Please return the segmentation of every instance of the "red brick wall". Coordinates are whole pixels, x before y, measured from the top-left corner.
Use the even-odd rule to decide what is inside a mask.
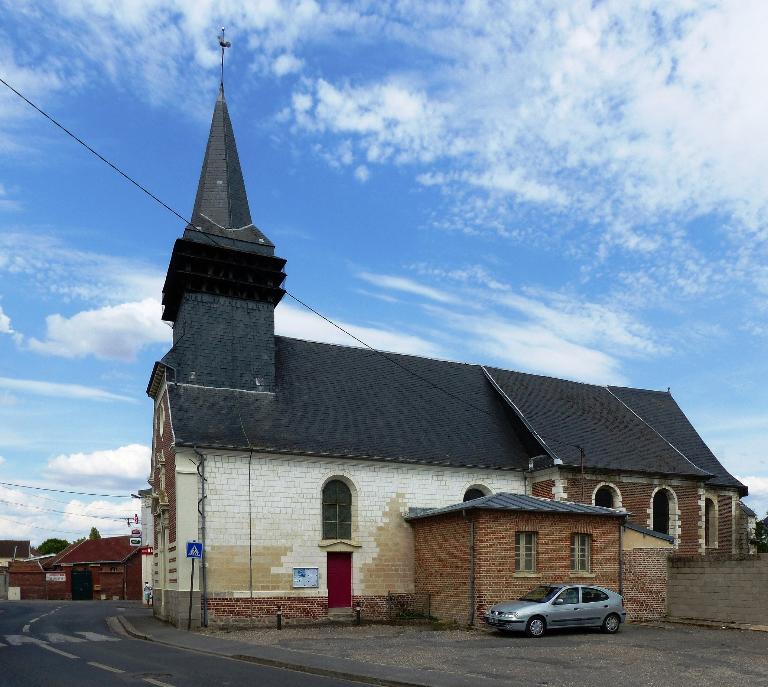
[[[71,600],[72,596],[70,567],[47,571],[56,574],[64,574],[66,578],[63,582],[46,581],[46,598],[50,600]]]
[[[666,613],[668,570],[668,557],[674,553],[673,549],[638,548],[633,550],[624,552],[624,595],[625,605],[630,621],[645,620],[655,620],[663,617]]]
[[[124,568],[122,564],[117,564],[113,565],[103,565],[99,575],[99,579],[101,588],[99,592],[94,592],[94,598],[100,599],[103,594],[109,600],[115,597],[122,599],[124,598]],[[114,573],[111,568],[115,568]]]
[[[729,555],[732,551],[732,500],[730,496],[718,496],[718,551]]]
[[[22,600],[46,599],[45,588],[45,573],[40,569],[36,570],[20,569],[15,570],[13,563],[9,567],[9,587],[20,587],[20,594]]]
[[[553,489],[555,484],[554,480],[545,480],[533,483],[532,488],[532,495],[538,497],[552,499],[553,497]]]
[[[142,558],[141,554],[135,554],[125,563],[126,587],[126,599],[131,600],[141,600],[143,592],[142,567]]]
[[[475,616],[478,621],[488,607],[502,600],[520,596],[537,584],[544,582],[583,583],[599,585],[619,591],[619,518],[483,511],[474,511],[470,515],[475,524]],[[431,608],[434,616],[462,623],[468,622],[469,600],[469,523],[459,513],[413,521],[415,540],[416,592],[432,594]],[[515,575],[515,533],[519,531],[536,531],[537,535],[536,577]],[[573,576],[571,572],[571,537],[574,532],[592,534],[591,575]]]
[[[442,619],[450,619],[463,623],[467,622],[469,610],[469,523],[459,514],[445,515],[414,521],[413,525],[415,552],[415,588],[417,592],[430,594],[432,615]]]
[[[694,555],[699,553],[699,523],[701,515],[697,482],[693,481],[684,486],[674,486],[668,487],[677,496],[677,508],[680,512],[681,531],[678,552],[683,555]],[[628,482],[610,479],[606,481],[615,486],[621,493],[622,506],[631,512],[629,520],[643,527],[649,527],[648,510],[651,506],[652,495],[657,486],[651,483]],[[592,503],[592,495],[597,487],[603,480],[584,478],[584,500],[581,499],[581,477],[575,476],[567,479],[567,497],[569,501]],[[728,526],[730,529],[730,510],[729,508]],[[673,515],[671,506],[670,515]]]
[[[210,623],[215,625],[233,622],[241,624],[251,621],[255,625],[265,625],[276,623],[277,609],[281,608],[283,621],[288,624],[292,621],[326,621],[328,612],[327,597],[282,597],[236,598],[210,598],[208,605]],[[390,616],[390,598],[386,595],[355,595],[352,602],[354,606],[360,603],[363,620],[387,620]],[[414,595],[404,594],[394,594],[395,599],[407,605],[413,600]]]
[[[475,538],[476,552],[476,618],[480,621],[487,608],[504,599],[517,598],[539,583],[570,583],[593,584],[619,591],[619,518],[584,516],[476,511],[474,516],[476,524]],[[517,531],[537,532],[536,571],[540,577],[520,577],[515,575],[515,535]],[[584,533],[592,535],[591,562],[591,575],[571,575],[571,538],[573,533]]]

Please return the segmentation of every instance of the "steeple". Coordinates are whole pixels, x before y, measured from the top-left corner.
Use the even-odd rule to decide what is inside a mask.
[[[274,248],[273,244],[252,222],[246,190],[237,150],[236,142],[222,83],[215,105],[190,225],[185,233],[185,238],[206,241],[203,237],[194,234],[200,232],[233,240]],[[246,246],[240,247],[247,250]]]
[[[191,220],[174,246],[163,290],[163,319],[173,323],[173,348],[162,360],[177,382],[213,387],[268,392],[275,391],[274,309],[284,294],[285,260],[274,255],[274,245],[252,222],[240,163],[222,82],[216,102]],[[221,35],[222,52],[228,44]]]

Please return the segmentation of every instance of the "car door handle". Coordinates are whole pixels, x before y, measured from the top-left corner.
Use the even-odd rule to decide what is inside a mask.
[[[579,610],[579,607],[573,607],[575,608],[572,610],[576,611],[574,610]]]

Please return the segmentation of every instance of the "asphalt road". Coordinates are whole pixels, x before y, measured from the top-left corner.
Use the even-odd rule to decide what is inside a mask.
[[[350,687],[353,683],[190,652],[130,638],[111,632],[106,617],[118,615],[124,607],[118,602],[71,602],[23,601],[19,602],[0,602],[0,687],[51,687],[103,687],[107,685],[134,685],[162,687],[185,687],[252,684],[261,687]]]

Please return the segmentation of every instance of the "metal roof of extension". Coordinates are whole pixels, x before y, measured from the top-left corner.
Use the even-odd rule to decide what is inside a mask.
[[[458,512],[466,510],[492,510],[573,515],[586,515],[623,518],[628,515],[628,511],[563,501],[559,501],[519,494],[507,493],[499,493],[437,509],[415,509],[406,516],[406,520],[416,520],[454,512]]]

